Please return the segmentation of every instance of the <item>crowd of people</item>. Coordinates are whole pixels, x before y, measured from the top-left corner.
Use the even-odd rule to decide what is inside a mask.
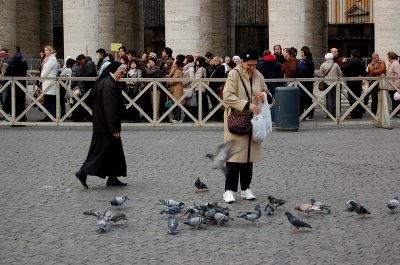
[[[98,77],[111,62],[117,61],[125,65],[127,70],[123,78],[223,78],[243,60],[238,55],[221,57],[208,50],[203,56],[200,52],[185,55],[181,54],[174,56],[172,48],[166,47],[162,50],[161,59],[153,52],[138,55],[134,50],[129,50],[123,46],[119,48],[117,57],[100,47],[96,52],[97,62],[95,63],[90,56],[80,54],[74,59],[67,56],[63,66],[57,60],[55,50],[47,44],[40,52],[41,59],[40,68],[40,77]],[[158,120],[175,101],[179,100],[192,115],[198,117],[198,99],[201,92],[202,106],[201,113],[202,119],[221,102],[204,87],[194,85],[190,81],[180,82],[172,81],[161,83],[173,95],[174,100],[158,86],[154,96],[152,86],[137,99],[136,103],[150,119],[155,115]],[[372,60],[366,69],[358,51],[351,51],[349,59],[339,56],[338,49],[332,48],[329,53],[325,53],[325,61],[320,67],[318,77],[326,77],[331,78],[369,76],[374,77],[383,75],[400,77],[400,67],[397,55],[393,52],[388,52],[386,61],[382,60],[377,53],[371,55]],[[271,50],[265,50],[259,59],[256,69],[267,79],[294,78],[314,78],[316,71],[312,53],[309,47],[305,46],[301,47],[299,57],[296,47],[283,48],[278,44]],[[60,86],[60,94],[61,116],[65,115],[67,103],[72,107],[94,86],[94,81],[74,81],[66,83],[72,93]],[[0,54],[1,69],[0,74],[4,76],[26,76],[27,68],[22,59],[22,55],[19,49],[14,56],[8,56],[8,49],[1,49]],[[56,114],[56,81],[44,80],[36,84],[44,94],[43,105],[54,118]],[[138,81],[119,82],[121,89],[133,100],[149,83]],[[91,114],[80,104],[73,111],[71,116],[66,118],[77,122],[91,121]],[[180,123],[189,119],[185,112],[177,105],[169,114],[165,120],[174,123]],[[131,103],[124,115],[124,119],[136,123],[146,119]],[[331,89],[326,95],[326,108],[335,118],[336,112],[336,89]],[[299,115],[302,115],[313,103],[311,98],[304,90],[300,89]],[[374,87],[364,98],[365,105],[372,98],[371,111],[376,114],[378,97],[378,87]],[[6,113],[11,113],[11,91],[8,87],[1,94],[1,103]],[[399,101],[395,99],[395,87],[400,88],[400,79],[389,83],[392,111],[399,105]],[[24,109],[25,99],[23,90],[17,89],[16,110],[17,117]],[[350,81],[346,84],[356,97],[360,97],[362,92],[362,81]],[[209,87],[217,95],[221,96],[225,82],[208,82]],[[366,111],[359,105],[350,112],[348,119],[360,119]],[[267,87],[274,98],[276,87],[287,85],[282,82],[268,82]],[[223,107],[209,119],[216,121],[223,121]],[[313,94],[313,81],[301,82],[309,93]],[[314,109],[310,110],[305,118],[311,121],[314,117]],[[352,105],[357,99],[348,93],[349,104]],[[272,107],[271,112],[273,122],[275,118],[275,111]],[[42,121],[52,121],[47,115]],[[25,121],[27,116],[23,116],[20,120]],[[333,82],[326,82],[327,87]],[[125,105],[130,103],[125,99]]]

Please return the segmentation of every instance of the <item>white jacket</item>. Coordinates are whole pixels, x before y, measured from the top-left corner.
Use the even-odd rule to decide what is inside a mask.
[[[58,67],[57,60],[55,54],[51,54],[49,59],[48,60],[43,66],[41,73],[41,77],[57,77],[57,71]],[[51,88],[44,94],[51,95],[56,95],[56,81],[50,80],[44,80],[42,84],[42,91],[43,91],[49,87]]]

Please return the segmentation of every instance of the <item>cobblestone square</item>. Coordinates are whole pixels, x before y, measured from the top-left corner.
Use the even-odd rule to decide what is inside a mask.
[[[91,128],[55,127],[0,127],[0,172],[2,183],[0,191],[2,217],[0,239],[0,264],[400,264],[400,210],[392,212],[385,207],[388,201],[399,194],[399,123],[393,123],[394,130],[377,129],[371,125],[326,126],[302,126],[299,132],[273,132],[264,146],[264,161],[255,164],[251,188],[257,197],[257,201],[244,201],[236,194],[236,204],[229,205],[231,216],[236,219],[219,227],[207,224],[195,230],[183,224],[184,217],[178,215],[179,224],[177,236],[167,234],[168,216],[159,213],[164,207],[157,205],[158,199],[173,199],[182,201],[187,204],[215,201],[222,205],[224,178],[220,171],[211,169],[206,153],[213,152],[223,139],[222,129],[164,129],[123,128],[123,141],[128,168],[127,187],[106,187],[104,179],[88,176],[89,190],[84,189],[73,174],[85,160],[91,137]],[[93,208],[110,209],[109,201],[115,196],[128,195],[130,200],[119,209],[127,215],[129,220],[109,225],[106,233],[97,232],[97,219],[83,215],[83,211]],[[272,216],[263,215],[260,219],[261,228],[257,228],[249,221],[235,218],[240,212],[253,210],[258,202],[263,210],[268,194],[285,199],[289,202]],[[292,210],[297,203],[308,203],[312,197],[333,206],[331,215],[316,214],[302,215]],[[314,227],[309,231],[293,231],[284,213],[287,209]],[[345,210],[345,202],[352,198],[372,212],[370,217],[360,218]],[[197,193],[194,183],[198,176],[208,185],[209,191]]]

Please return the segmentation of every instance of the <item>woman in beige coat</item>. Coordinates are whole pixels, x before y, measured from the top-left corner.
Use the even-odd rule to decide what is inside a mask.
[[[168,86],[169,90],[173,95],[176,99],[180,99],[182,97],[183,93],[183,82],[177,81],[173,82],[168,82]],[[179,60],[175,59],[173,64],[172,69],[169,75],[166,75],[167,78],[183,78],[183,72],[182,68],[183,66],[183,62]],[[169,116],[170,122],[175,123],[182,123],[184,116],[182,113],[183,112],[179,106],[176,106],[169,114]],[[184,104],[184,101],[180,102]]]
[[[268,90],[262,74],[255,69],[258,61],[258,51],[249,49],[240,55],[241,62],[237,64],[236,68],[229,72],[223,93],[223,98],[227,106],[224,113],[224,142],[234,140],[237,146],[241,151],[233,155],[226,163],[227,172],[225,186],[225,192],[223,196],[224,201],[228,203],[235,203],[234,193],[237,189],[240,176],[241,197],[253,201],[255,197],[250,189],[250,185],[252,178],[253,162],[260,161],[262,157],[262,148],[261,144],[253,141],[251,133],[247,135],[237,135],[229,132],[227,119],[232,110],[240,112],[259,114],[258,102],[266,99],[266,93]],[[250,102],[247,96],[245,88],[250,96]],[[244,85],[243,84],[241,78],[243,79]]]

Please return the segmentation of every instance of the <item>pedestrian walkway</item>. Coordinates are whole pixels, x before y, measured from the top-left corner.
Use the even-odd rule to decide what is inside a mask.
[[[393,123],[394,130],[379,129],[370,125],[344,126],[302,126],[299,132],[272,132],[264,146],[264,160],[255,164],[252,190],[257,197],[257,201],[245,201],[236,195],[237,204],[229,205],[231,216],[236,219],[218,227],[207,223],[196,231],[183,224],[184,217],[178,215],[179,224],[177,236],[167,234],[168,216],[159,213],[164,207],[157,205],[158,199],[173,199],[182,201],[188,206],[195,202],[200,203],[215,201],[222,205],[224,177],[220,171],[211,169],[206,153],[211,152],[224,140],[221,128],[200,128],[172,129],[123,127],[122,136],[128,168],[127,187],[106,187],[103,179],[88,176],[89,190],[83,188],[73,174],[85,160],[91,137],[90,127],[0,127],[0,174],[2,181],[0,192],[0,210],[2,214],[0,241],[0,264],[226,264],[399,264],[399,232],[400,210],[392,213],[386,207],[387,201],[400,194],[398,168],[400,123]],[[83,216],[83,211],[93,208],[104,210],[111,208],[109,202],[113,197],[127,195],[131,199],[119,209],[128,216],[129,220],[109,225],[106,233],[97,233],[97,220],[91,216]],[[333,206],[331,215],[313,214],[303,216],[291,210],[298,203],[308,203],[312,197]],[[311,231],[292,232],[284,212],[290,211],[314,227]],[[239,212],[252,211],[258,202],[264,212],[260,220],[261,228],[256,228],[253,223],[236,218]],[[289,201],[271,217],[264,214],[265,200],[269,194]],[[373,214],[366,218],[359,218],[353,213],[345,212],[345,202],[351,198],[365,206]],[[194,183],[198,176],[208,185],[209,191],[197,193]]]

